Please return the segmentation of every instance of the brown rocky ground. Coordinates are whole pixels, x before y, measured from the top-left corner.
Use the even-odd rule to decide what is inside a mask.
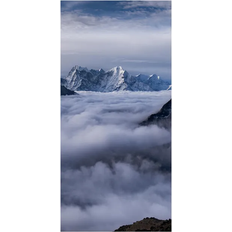
[[[171,231],[171,219],[167,220],[160,220],[153,217],[148,218],[148,217],[140,221],[137,221],[130,225],[124,225],[119,228],[116,230],[114,231]]]

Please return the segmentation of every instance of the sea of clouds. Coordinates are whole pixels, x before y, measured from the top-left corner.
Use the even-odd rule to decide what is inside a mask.
[[[145,126],[139,126],[139,123],[146,119],[150,114],[155,113],[171,98],[171,91],[162,91],[158,92],[115,92],[111,93],[81,92],[77,95],[61,97],[61,230],[114,230],[123,225],[132,223],[145,217],[155,217],[161,219],[171,219],[171,132],[155,125]]]

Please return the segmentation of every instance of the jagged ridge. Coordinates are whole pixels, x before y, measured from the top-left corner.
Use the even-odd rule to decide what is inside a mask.
[[[78,90],[79,91],[90,91],[107,92],[128,90],[131,91],[154,91],[167,90],[171,83],[168,81],[163,80],[155,74],[149,76],[141,74],[134,76],[131,75],[125,70],[120,66],[115,67],[107,71],[105,71],[102,69],[97,70],[84,68],[80,66],[74,66],[69,73],[66,78],[62,78],[61,83],[63,85],[67,88],[74,91]]]

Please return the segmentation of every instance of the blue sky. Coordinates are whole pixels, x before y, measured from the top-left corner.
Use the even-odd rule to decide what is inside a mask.
[[[119,65],[132,74],[136,74],[140,73],[149,74],[155,73],[166,79],[171,79],[171,3],[167,1],[122,1],[61,1],[61,75],[65,77],[72,66],[77,65],[98,69],[102,68],[106,70]]]

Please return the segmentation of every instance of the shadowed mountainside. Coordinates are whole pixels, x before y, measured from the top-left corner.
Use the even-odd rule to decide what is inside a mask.
[[[73,92],[75,91],[70,90],[65,87],[61,85],[61,96],[66,95],[73,95],[78,93]]]
[[[114,231],[171,231],[171,219],[167,220],[160,220],[156,218],[152,217],[148,218],[148,217],[140,221],[137,221],[132,224],[128,225],[124,225],[120,227],[116,230]]]
[[[163,127],[167,129],[171,129],[171,99],[165,104],[164,104],[162,108],[155,114],[150,115],[146,120],[139,124],[142,126],[147,126],[153,124],[155,124],[161,127]]]

